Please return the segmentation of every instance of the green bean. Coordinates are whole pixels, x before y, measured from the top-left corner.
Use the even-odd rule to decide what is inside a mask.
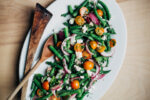
[[[33,91],[31,93],[30,97],[33,98],[35,96],[36,92],[37,89],[39,89],[35,86],[33,89]]]
[[[57,34],[55,32],[54,37],[54,45],[57,45]]]
[[[48,98],[54,94],[50,93],[49,94],[40,98],[36,99],[37,100],[44,100]]]
[[[35,84],[39,89],[40,87],[40,90],[44,92],[46,95],[46,90],[43,89],[40,82],[36,79],[33,80]]]
[[[76,74],[71,74],[71,78],[76,77],[78,75]]]
[[[65,27],[64,30],[65,38],[67,38],[69,36],[68,27]]]
[[[56,69],[55,68],[54,66],[51,70],[50,74],[48,74],[52,77],[54,74]]]
[[[62,69],[64,68],[60,65],[54,62],[55,63],[49,62],[47,62],[45,63],[54,67],[56,67],[60,69]]]
[[[69,14],[70,12],[71,16],[73,14],[73,10],[70,4],[68,7]]]
[[[77,93],[77,94],[81,92],[81,89],[77,89],[79,90],[69,90],[62,92],[64,93],[59,94],[59,96],[64,96],[71,95]]]
[[[53,46],[49,46],[49,48],[61,61],[63,58],[60,54]]]
[[[64,59],[65,58],[68,63],[69,61],[69,57],[66,55],[64,55]]]
[[[32,82],[31,87],[31,89],[34,89],[35,88],[35,84],[36,83]]]
[[[76,8],[73,14],[74,17],[77,16],[80,9],[81,8],[85,6],[88,2],[90,0],[85,0],[81,5]]]
[[[47,76],[44,76],[41,80],[42,84],[47,78]]]
[[[70,29],[72,30],[82,28],[81,26],[75,25],[76,26],[71,26]]]
[[[101,41],[102,41],[101,37],[96,35],[92,33],[90,33],[90,36],[94,39],[100,42]]]
[[[95,7],[94,8],[94,12],[97,17],[100,21],[103,26],[107,25],[106,24],[106,22],[99,16],[97,11]]]
[[[79,29],[72,29],[71,32],[75,34],[76,33],[78,33],[82,31]]]
[[[116,34],[115,30],[112,28],[107,28],[107,31],[111,34]]]
[[[69,23],[67,22],[62,23],[66,26],[69,26]]]
[[[71,54],[74,53],[73,51],[69,49],[65,49],[66,51],[67,52]]]
[[[63,81],[65,83],[68,78],[69,78],[69,74],[66,74]]]
[[[61,16],[66,17],[68,15],[68,11],[67,13],[61,14]]]
[[[107,5],[100,0],[98,0],[98,3],[102,5],[102,6],[105,10],[107,15],[107,19],[110,20],[111,16],[111,15],[107,6]]]
[[[92,72],[96,72],[96,69],[92,68],[94,69],[91,69]]]
[[[67,49],[71,48],[70,47],[70,40],[67,40],[66,45]]]
[[[87,32],[94,30],[96,28],[88,28]]]
[[[74,63],[75,59],[75,54],[72,54],[70,62],[68,66],[69,69],[71,69]]]
[[[83,100],[83,98],[90,92],[86,91],[85,91],[80,98],[77,99],[79,100]]]
[[[41,74],[35,74],[34,79],[42,80],[40,79],[44,76]]]

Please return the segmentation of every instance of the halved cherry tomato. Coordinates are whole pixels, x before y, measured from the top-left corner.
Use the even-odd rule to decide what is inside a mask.
[[[88,9],[86,7],[82,7],[82,9],[81,7],[79,12],[81,16],[83,16],[88,14]]]
[[[97,42],[95,41],[90,41],[90,45],[92,49],[96,49],[97,47]]]
[[[82,53],[83,58],[86,59],[90,59],[91,58],[91,54],[89,54],[85,49]]]
[[[89,70],[93,69],[94,65],[95,64],[91,61],[85,61],[83,65],[84,69]]]
[[[85,22],[84,18],[81,16],[77,16],[75,19],[76,24],[79,25],[83,25]]]
[[[53,95],[53,96],[50,97],[49,100],[61,100],[60,97],[57,97]]]
[[[50,82],[46,81],[44,82],[43,82],[42,86],[45,90],[49,90],[49,83]]]
[[[103,35],[104,31],[104,28],[97,27],[95,30],[96,34],[99,35]]]
[[[60,47],[62,43],[62,41],[58,41],[56,45],[58,47]]]
[[[114,39],[112,39],[109,41],[110,47],[114,47],[116,44],[116,40]]]
[[[82,44],[78,43],[77,42],[74,46],[74,50],[77,52],[82,52],[84,50],[84,46]]]
[[[101,53],[105,51],[104,50],[107,48],[104,46],[99,46],[96,48],[97,52]]]
[[[40,98],[41,97],[45,94],[39,89],[37,90],[37,94]]]
[[[78,80],[73,80],[71,83],[71,87],[74,89],[79,89],[80,88],[80,84]]]
[[[103,15],[103,11],[101,9],[97,9],[97,11],[98,15],[102,17]]]

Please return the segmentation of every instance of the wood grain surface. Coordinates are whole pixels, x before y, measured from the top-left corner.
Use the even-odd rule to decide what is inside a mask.
[[[150,31],[149,33],[150,27],[150,0],[117,0],[117,1],[123,12],[127,23],[128,33],[128,41],[126,57],[124,63],[118,76],[111,87],[107,92],[102,98],[101,100],[150,100],[150,78],[149,80],[150,74]],[[24,39],[30,27],[32,18],[32,13],[35,6],[36,2],[38,2],[45,6],[49,5],[52,1],[53,0],[0,0],[0,57],[0,99],[2,100],[6,100],[6,99],[10,93],[14,90],[18,83],[18,61],[20,54],[20,53]],[[15,99],[19,100],[20,96],[19,94]]]

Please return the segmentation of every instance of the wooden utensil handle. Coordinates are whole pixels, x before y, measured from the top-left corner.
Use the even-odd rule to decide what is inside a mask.
[[[17,87],[13,92],[8,98],[8,100],[12,100],[18,92],[28,80],[29,78],[35,71],[42,62],[42,60],[40,59],[31,70],[25,77]]]

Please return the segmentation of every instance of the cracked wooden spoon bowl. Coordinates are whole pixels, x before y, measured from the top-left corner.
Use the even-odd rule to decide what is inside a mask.
[[[44,45],[43,49],[42,54],[39,61],[35,64],[31,70],[25,77],[21,82],[10,96],[8,99],[8,100],[12,100],[13,98],[23,86],[28,80],[31,75],[32,75],[42,62],[52,56],[53,56],[53,54],[49,49],[48,47],[51,45],[54,45],[53,40],[53,36],[50,36],[47,40],[45,44]]]

